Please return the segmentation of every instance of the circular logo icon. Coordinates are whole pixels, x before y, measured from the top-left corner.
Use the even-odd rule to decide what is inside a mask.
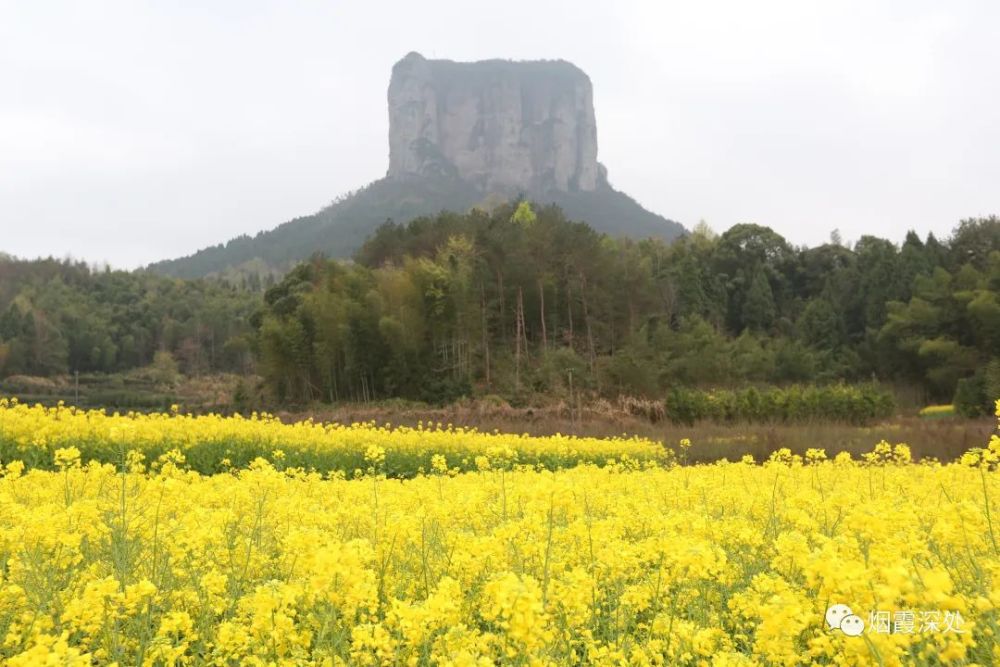
[[[853,637],[859,636],[863,633],[865,625],[863,621],[858,615],[850,614],[841,621],[840,627],[841,631],[848,636]]]
[[[841,604],[835,604],[830,606],[826,612],[825,618],[830,629],[839,629],[844,618],[853,615],[852,611],[847,605]]]

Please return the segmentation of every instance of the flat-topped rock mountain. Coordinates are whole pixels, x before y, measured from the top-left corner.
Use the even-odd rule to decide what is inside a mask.
[[[389,126],[389,177],[413,174],[428,176],[456,176],[484,191],[518,193],[537,196],[552,191],[593,191],[598,187],[597,134],[591,81],[583,71],[566,61],[515,62],[499,60],[463,63],[444,60],[428,60],[412,52],[394,66],[388,92]]]
[[[446,210],[463,211],[489,201],[526,197],[542,204],[557,203],[569,218],[586,222],[596,229],[614,236],[674,238],[684,233],[682,225],[651,212],[609,184],[606,170],[597,160],[597,136],[592,83],[584,72],[567,61],[526,61],[491,60],[467,63],[429,59],[411,52],[394,65],[388,89],[389,164],[386,176],[342,198],[315,214],[300,217],[252,237],[243,236],[178,259],[162,261],[147,267],[153,272],[188,278],[242,271],[282,270],[318,252],[334,257],[350,257],[376,228],[388,219],[400,222]]]

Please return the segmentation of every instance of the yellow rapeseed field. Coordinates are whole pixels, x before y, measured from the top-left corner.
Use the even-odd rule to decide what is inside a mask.
[[[945,405],[933,405],[927,406],[921,409],[918,414],[920,417],[931,418],[935,418],[952,417],[956,416],[955,406],[951,404]]]
[[[431,469],[432,456],[443,457],[450,471],[478,470],[477,457],[500,458],[552,470],[587,462],[601,465],[625,457],[638,462],[663,461],[666,454],[662,445],[646,439],[625,437],[605,439],[567,436],[536,437],[525,434],[487,433],[441,424],[421,424],[418,428],[379,426],[371,422],[346,425],[305,421],[287,425],[271,415],[254,413],[251,417],[180,414],[176,409],[169,413],[110,415],[98,410],[85,411],[62,406],[51,408],[21,404],[14,400],[0,399],[0,460],[21,460],[30,468],[53,467],[57,449],[77,448],[84,462],[94,460],[119,464],[129,451],[139,452],[151,462],[171,452],[180,452],[190,468],[206,474],[244,467],[261,456],[283,467],[297,467],[324,472],[340,470],[350,474],[367,469],[366,454],[371,447],[384,451],[383,470],[391,477],[408,477]]]
[[[911,463],[906,446],[881,444],[861,462],[811,449],[803,458],[783,450],[761,465],[745,462],[690,466],[632,457],[553,471],[517,464],[512,455],[478,453],[478,471],[456,473],[445,458],[432,455],[426,473],[405,480],[385,476],[389,450],[374,442],[364,447],[362,477],[306,471],[259,459],[242,469],[206,476],[191,470],[179,447],[151,461],[138,448],[128,450],[121,465],[81,460],[81,449],[61,440],[46,471],[5,460],[0,479],[0,656],[8,665],[307,665],[549,665],[582,664],[634,665],[989,665],[999,663],[1000,554],[998,516],[1000,441],[997,437],[955,464]],[[829,608],[848,608],[865,630],[858,634],[828,622]]]

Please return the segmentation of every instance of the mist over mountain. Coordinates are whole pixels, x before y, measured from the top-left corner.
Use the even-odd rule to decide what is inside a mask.
[[[412,52],[394,66],[388,91],[390,165],[386,176],[339,199],[317,213],[297,218],[252,237],[242,236],[182,258],[158,262],[147,267],[152,272],[187,278],[265,267],[281,270],[318,252],[331,257],[350,257],[379,225],[390,219],[400,222],[446,210],[462,212],[476,206],[489,207],[498,202],[521,198],[559,205],[570,219],[582,221],[609,235],[672,240],[685,232],[681,225],[649,211],[609,183],[606,169],[597,160],[597,133],[591,81],[583,71],[566,61],[514,61],[492,60],[469,63],[426,59]]]

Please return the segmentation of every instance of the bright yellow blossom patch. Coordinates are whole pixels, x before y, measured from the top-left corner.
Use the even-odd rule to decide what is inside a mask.
[[[378,470],[394,477],[412,477],[421,470],[469,471],[490,467],[510,467],[517,464],[557,469],[587,462],[601,465],[626,458],[636,462],[664,461],[672,454],[660,444],[643,438],[618,437],[605,439],[559,435],[542,437],[519,434],[489,433],[441,424],[426,424],[416,428],[380,426],[368,422],[349,425],[318,423],[308,420],[288,425],[263,412],[250,417],[169,413],[110,415],[98,410],[85,411],[61,406],[50,408],[21,404],[9,399],[0,399],[0,461],[23,461],[28,467],[57,468],[90,461],[134,466],[144,461],[176,464],[179,458],[204,475],[248,466],[259,457],[279,467],[353,474],[355,470]]]
[[[921,409],[918,414],[920,417],[929,418],[944,418],[956,416],[954,405],[949,404],[947,405],[933,405],[927,406]]]
[[[356,443],[358,479],[312,473],[286,464],[298,441],[259,443],[276,461],[257,457],[233,472],[204,476],[191,470],[192,453],[200,450],[174,439],[122,457],[120,466],[87,461],[88,444],[52,437],[34,447],[51,447],[50,471],[7,461],[0,470],[0,660],[10,665],[566,665],[988,665],[1000,663],[1000,507],[999,438],[954,464],[914,464],[905,445],[881,443],[859,462],[842,453],[831,462],[821,450],[775,452],[768,461],[688,466],[656,465],[620,452],[615,460],[552,471],[518,464],[517,441],[500,441],[472,456],[471,472],[457,472],[432,449],[423,450],[427,474],[405,479],[388,477],[399,431]],[[133,435],[194,417],[116,418],[95,414],[92,420]],[[834,604],[848,606],[867,626],[859,637],[828,626],[826,611]],[[431,432],[432,445],[447,441]]]
[[[1000,480],[995,472],[966,466],[897,464],[847,462],[733,464],[636,470],[586,465],[558,472],[498,470],[400,480],[376,476],[345,480],[277,470],[266,462],[236,473],[206,477],[167,465],[154,476],[93,464],[52,472],[34,470],[0,478],[0,551],[7,566],[0,583],[0,657],[15,664],[137,663],[140,655],[153,664],[568,664],[801,664],[811,661],[849,665],[884,665],[931,664],[946,654],[954,664],[992,664],[1000,601],[1000,560],[985,497],[997,517]],[[850,637],[824,626],[824,611],[832,601],[848,604],[858,614],[903,608],[961,614],[961,633],[921,632]]]

